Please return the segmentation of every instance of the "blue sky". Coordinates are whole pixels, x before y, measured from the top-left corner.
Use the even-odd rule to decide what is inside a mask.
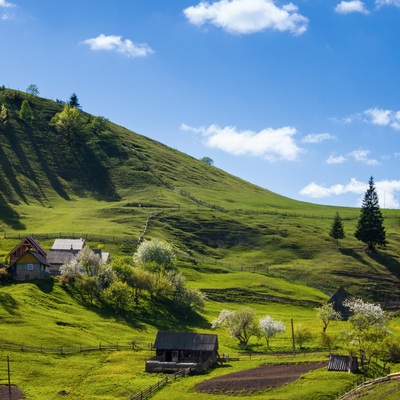
[[[87,0],[0,0],[0,84],[23,91],[31,84],[36,84],[42,97],[66,100],[75,92],[84,110],[107,119],[197,158],[210,157],[218,168],[287,197],[322,204],[359,207],[370,176],[374,177],[382,208],[400,208],[400,78],[400,0],[341,1],[337,0],[219,0],[215,1],[185,0],[119,0],[109,1]]]

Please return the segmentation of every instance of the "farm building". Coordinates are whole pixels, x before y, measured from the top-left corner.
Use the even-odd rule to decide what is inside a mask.
[[[358,369],[358,361],[357,357],[353,357],[338,355],[330,355],[328,366],[328,370],[331,371],[339,371],[356,372]]]
[[[47,255],[47,259],[50,265],[51,275],[60,275],[60,267],[64,264],[70,262],[79,252],[85,245],[85,239],[56,239]]]
[[[350,298],[349,294],[347,292],[344,288],[343,286],[340,286],[328,301],[328,303],[332,303],[333,305],[334,310],[340,313],[342,317],[343,320],[347,320],[350,316],[350,312],[349,308],[344,306],[344,304],[343,304],[345,300]]]
[[[192,371],[200,372],[215,364],[219,358],[218,353],[218,336],[214,334],[204,334],[189,332],[158,332],[156,338],[154,345],[156,355],[153,359],[146,361],[146,372],[176,371],[189,368]]]
[[[47,279],[50,277],[50,267],[46,258],[47,254],[43,248],[31,237],[27,237],[10,251],[6,257],[9,262],[9,268],[15,280]]]
[[[47,255],[47,259],[50,265],[52,275],[59,275],[61,266],[69,262],[76,257],[81,250],[86,246],[85,240],[81,238],[82,239],[56,239]],[[107,263],[109,260],[109,253],[103,252],[99,249],[94,249],[94,253],[99,255],[102,263]]]

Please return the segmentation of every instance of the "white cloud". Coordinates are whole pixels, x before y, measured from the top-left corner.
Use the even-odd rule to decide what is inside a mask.
[[[221,0],[212,2],[203,1],[196,6],[191,6],[184,10],[184,14],[190,23],[199,26],[209,23],[232,33],[241,34],[249,34],[269,29],[280,31],[288,31],[295,35],[303,34],[307,29],[308,19],[297,12],[298,8],[292,3],[287,4],[280,7],[274,4],[274,0]]]
[[[8,2],[5,0],[0,0],[0,7],[6,8],[10,8],[16,6],[12,3]]]
[[[302,142],[307,143],[318,143],[322,142],[326,140],[333,140],[337,138],[333,135],[328,133],[322,133],[320,134],[309,134],[305,136],[302,140]]]
[[[344,156],[338,156],[330,155],[326,161],[327,164],[341,164],[347,161],[347,158]]]
[[[364,115],[368,117],[369,117],[369,121],[373,124],[383,126],[389,125],[391,121],[391,117],[392,111],[390,110],[386,110],[374,108],[373,109],[369,109],[364,111]]]
[[[299,194],[313,198],[319,198],[342,195],[350,193],[359,195],[362,194],[363,196],[368,188],[368,184],[357,180],[356,178],[352,178],[349,183],[345,185],[341,184],[336,184],[329,187],[312,182],[301,190]],[[384,180],[382,181],[375,182],[375,186],[380,203],[380,206],[384,208],[400,208],[400,202],[396,197],[397,193],[400,193],[400,180]],[[359,202],[358,206],[360,206],[361,202]]]
[[[248,155],[256,157],[261,157],[271,162],[279,160],[293,161],[297,160],[299,154],[303,151],[296,143],[293,137],[298,131],[293,127],[284,127],[276,129],[268,128],[264,129],[259,132],[249,131],[251,130],[240,131],[235,127],[228,126],[222,128],[215,124],[208,127],[201,127],[197,128],[182,124],[181,129],[186,131],[190,131],[201,134],[204,138],[204,144],[209,147],[218,149],[234,155]]]
[[[371,108],[358,113],[354,114],[342,119],[343,122],[348,123],[352,123],[355,121],[360,120],[367,123],[378,126],[389,127],[396,130],[400,130],[400,111],[396,111],[388,109],[375,108]]]
[[[356,0],[352,0],[354,1],[342,1],[338,4],[336,5],[335,10],[337,13],[342,14],[356,13],[356,12],[365,14],[369,14],[369,12],[366,8],[364,3],[362,1]]]
[[[122,40],[122,36],[111,35],[107,36],[101,33],[98,37],[85,40],[81,43],[88,45],[91,50],[98,51],[102,50],[105,51],[115,51],[129,57],[145,57],[155,52],[146,44],[134,44],[130,39]]]
[[[366,150],[356,150],[349,153],[350,156],[354,158],[355,161],[370,165],[377,165],[381,164],[376,160],[374,159],[370,159],[368,156],[370,153],[370,151]]]
[[[400,7],[400,0],[376,0],[375,2],[378,7],[386,5],[390,5],[398,7]]]
[[[300,194],[314,198],[318,198],[327,197],[334,195],[340,195],[348,193],[358,193],[356,194],[364,193],[368,187],[368,184],[358,181],[353,177],[348,185],[337,184],[330,187],[325,187],[314,182],[311,183],[301,190]]]

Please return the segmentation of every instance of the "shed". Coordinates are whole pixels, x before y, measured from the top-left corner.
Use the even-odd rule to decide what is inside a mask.
[[[82,249],[85,245],[85,240],[81,238],[82,239],[55,239],[55,240],[49,252],[48,251],[47,259],[50,265],[51,275],[60,275],[60,267],[64,264],[70,262]]]
[[[328,366],[328,371],[341,371],[354,372],[358,371],[358,361],[357,357],[353,357],[340,355],[330,355]]]
[[[218,336],[214,334],[207,334],[188,332],[158,332],[156,338],[154,345],[156,355],[153,359],[146,361],[146,372],[176,371],[188,368],[194,371],[199,372],[204,370],[215,364],[219,358],[218,353]]]
[[[350,298],[350,296],[347,292],[343,286],[340,286],[327,302],[333,304],[333,309],[341,314],[343,320],[348,320],[351,314],[349,308],[344,306],[344,304],[343,304],[345,300]]]

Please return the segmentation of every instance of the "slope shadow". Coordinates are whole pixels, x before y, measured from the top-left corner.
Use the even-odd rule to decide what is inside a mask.
[[[358,254],[354,249],[350,248],[340,248],[339,250],[343,255],[348,256],[353,258],[358,262],[367,266],[371,267],[371,264]]]
[[[10,294],[6,293],[0,293],[0,305],[11,315],[18,315],[20,314],[16,311],[18,308],[18,304],[16,301]]]
[[[366,252],[369,257],[384,267],[397,278],[400,279],[400,262],[394,258],[384,253],[383,253],[376,251],[371,251],[367,250]]]
[[[13,209],[8,205],[8,203],[2,195],[0,192],[0,221],[1,221],[12,228],[13,229],[18,230],[22,230],[26,229],[26,227],[20,220],[20,215]]]

